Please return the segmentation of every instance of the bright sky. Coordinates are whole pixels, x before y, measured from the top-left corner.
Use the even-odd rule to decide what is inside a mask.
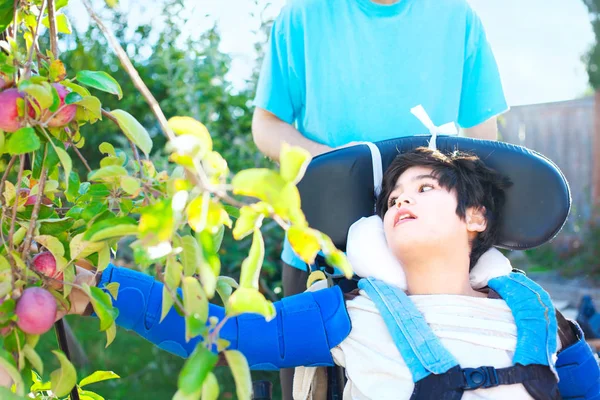
[[[482,19],[498,63],[509,105],[514,105],[560,101],[579,97],[588,89],[587,76],[581,57],[592,44],[593,36],[586,9],[582,0],[468,0]],[[252,31],[258,29],[258,17],[251,17],[250,13],[259,11],[266,2],[270,3],[267,15],[276,15],[286,0],[188,0],[190,5],[189,13],[191,21],[187,30],[194,36],[193,30],[209,26],[211,20],[217,20],[222,34],[222,50],[235,56],[230,77],[238,86],[251,74],[254,56]],[[134,2],[136,19],[144,22],[160,13],[160,8],[147,4],[145,9],[139,10],[138,3]],[[84,11],[79,2],[72,2],[71,15],[75,16],[75,25],[82,28],[87,22]],[[128,0],[121,0],[122,7],[128,8]]]

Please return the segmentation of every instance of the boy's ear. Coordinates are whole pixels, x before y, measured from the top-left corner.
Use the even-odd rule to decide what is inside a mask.
[[[486,211],[485,207],[471,207],[466,210],[466,223],[468,231],[473,232],[483,232],[487,227],[487,221],[485,217],[485,213]]]

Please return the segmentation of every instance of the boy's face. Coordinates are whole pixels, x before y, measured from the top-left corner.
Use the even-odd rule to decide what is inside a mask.
[[[454,248],[458,250],[464,245],[469,250],[469,232],[466,222],[457,215],[457,197],[455,189],[450,191],[440,186],[438,180],[432,175],[433,171],[428,167],[411,167],[398,178],[395,188],[391,193],[388,199],[388,209],[384,216],[384,229],[388,245],[398,259],[402,260],[401,255],[407,255],[420,250],[430,251],[434,249],[443,249]]]

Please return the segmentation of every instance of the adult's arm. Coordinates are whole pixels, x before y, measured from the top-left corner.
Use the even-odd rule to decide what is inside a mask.
[[[253,115],[252,126],[252,132],[255,143],[261,152],[271,159],[278,161],[282,144],[285,142],[291,145],[301,147],[309,151],[313,157],[320,154],[330,151],[331,147],[318,143],[309,139],[304,136],[292,125],[282,120],[272,113],[259,107],[256,107]]]

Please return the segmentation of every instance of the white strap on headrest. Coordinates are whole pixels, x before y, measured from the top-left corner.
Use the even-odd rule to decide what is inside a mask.
[[[364,144],[368,146],[371,152],[372,164],[373,177],[374,187],[375,196],[378,197],[381,191],[382,187],[383,171],[381,154],[378,147],[374,143],[365,141],[363,142],[356,142],[355,146],[356,145]]]
[[[411,113],[417,117],[420,121],[429,131],[432,136],[429,145],[429,149],[434,150],[438,149],[436,143],[438,134],[454,135],[458,134],[455,124],[452,122],[444,124],[438,127],[434,125],[434,124],[422,106],[423,105],[419,105],[412,108]]]

